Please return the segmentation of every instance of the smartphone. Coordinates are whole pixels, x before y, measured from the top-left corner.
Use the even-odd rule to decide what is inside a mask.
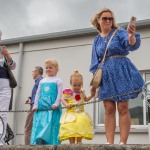
[[[136,17],[132,16],[130,20],[129,25],[134,25],[135,27],[136,21]]]
[[[127,29],[128,31],[129,27],[133,25],[134,27],[136,24],[136,17],[132,16],[130,19]]]
[[[134,27],[136,24],[136,17],[132,16],[129,22],[128,27],[129,29],[129,26],[133,25]]]

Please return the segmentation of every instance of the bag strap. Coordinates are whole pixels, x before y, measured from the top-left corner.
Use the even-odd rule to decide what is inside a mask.
[[[117,28],[113,33],[108,42],[106,47],[102,61],[102,66],[104,62],[105,61],[106,55],[108,48],[109,45],[112,39],[116,33],[119,28]]]
[[[6,66],[8,69],[9,65],[6,57],[4,56]]]
[[[8,65],[6,57],[4,57],[4,61],[5,59],[3,69],[7,72],[8,72],[9,64]]]

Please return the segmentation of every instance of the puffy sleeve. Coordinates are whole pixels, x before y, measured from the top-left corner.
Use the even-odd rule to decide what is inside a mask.
[[[65,100],[70,99],[73,95],[73,91],[69,88],[67,88],[63,90],[63,99]]]
[[[141,43],[140,34],[136,32],[135,34],[136,40],[135,46],[134,44],[133,46],[129,44],[128,38],[128,34],[126,30],[124,28],[120,28],[117,34],[117,35],[119,38],[120,43],[126,50],[131,51],[137,50],[140,46]]]
[[[62,97],[62,99],[67,101],[73,98],[72,97],[72,96],[67,94],[63,94]]]
[[[92,54],[91,59],[91,63],[89,71],[93,73],[95,73],[98,67],[99,63],[101,60],[100,61],[98,54],[97,56],[96,48],[98,40],[98,35],[97,35],[94,40],[92,47]]]

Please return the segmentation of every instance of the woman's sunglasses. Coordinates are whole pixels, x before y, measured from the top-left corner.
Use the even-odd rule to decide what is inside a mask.
[[[113,17],[102,17],[101,20],[105,21],[109,20],[107,21],[113,21]]]

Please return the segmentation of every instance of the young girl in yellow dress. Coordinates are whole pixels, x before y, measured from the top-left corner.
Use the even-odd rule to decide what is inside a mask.
[[[62,104],[66,106],[66,112],[64,112],[60,120],[60,132],[59,137],[60,141],[67,140],[71,141],[70,142],[70,144],[74,144],[75,142],[80,143],[81,143],[83,138],[89,140],[91,140],[93,137],[92,120],[88,114],[84,111],[84,102],[91,100],[94,95],[91,92],[91,95],[87,97],[82,89],[83,83],[83,78],[81,74],[77,71],[76,71],[71,75],[70,80],[70,84],[72,87],[72,89],[65,89],[63,92]],[[73,105],[75,105],[75,107],[70,107]]]

